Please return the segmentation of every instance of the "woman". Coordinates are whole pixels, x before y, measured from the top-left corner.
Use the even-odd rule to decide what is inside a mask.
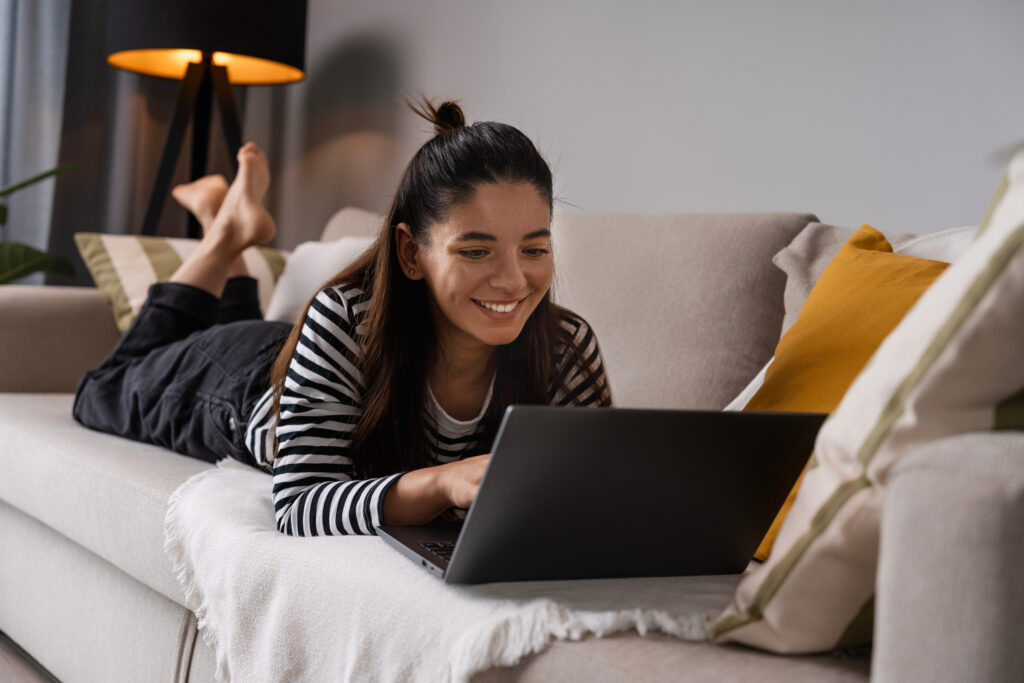
[[[135,323],[102,366],[83,377],[75,404],[75,417],[87,426],[157,443],[211,462],[226,454],[272,470],[277,527],[290,535],[373,534],[378,524],[424,524],[450,508],[466,508],[474,499],[503,410],[513,403],[610,406],[611,398],[596,339],[584,320],[550,302],[552,181],[550,170],[529,139],[512,126],[486,121],[466,127],[460,107],[449,101],[436,108],[427,100],[412,110],[433,123],[437,134],[416,153],[406,170],[375,245],[355,263],[325,285],[293,328],[259,320],[254,281],[243,276],[242,250],[273,238],[274,225],[260,203],[268,181],[265,158],[252,144],[239,151],[239,174],[225,194],[223,184],[208,178],[178,189],[174,195],[204,223],[204,239],[168,283],[154,285]]]

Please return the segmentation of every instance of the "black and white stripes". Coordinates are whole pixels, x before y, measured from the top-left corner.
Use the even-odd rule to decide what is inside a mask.
[[[277,525],[283,533],[300,536],[375,533],[375,527],[382,524],[383,500],[388,488],[403,473],[357,481],[349,453],[349,434],[361,416],[362,378],[359,369],[358,327],[365,309],[361,290],[346,285],[322,290],[311,304],[285,383],[276,430],[278,450],[273,466],[273,495]],[[427,427],[434,458],[438,464],[479,454],[477,443],[483,431],[481,420],[491,400],[490,390],[478,417],[464,422],[449,417],[428,391]],[[558,405],[595,405],[601,397],[593,382],[586,382],[580,366],[567,368],[565,346],[556,353],[556,369],[563,380],[551,383],[551,403]],[[266,468],[273,446],[273,393],[269,389],[255,406],[247,428],[246,441],[257,462]],[[586,322],[576,316],[562,323],[602,383],[606,383],[596,338]]]
[[[562,346],[556,353],[556,373],[562,378],[562,382],[553,382],[549,401],[551,405],[565,406],[574,405],[581,406],[596,405],[608,390],[608,385],[604,373],[603,363],[596,337],[589,325],[581,318],[576,317],[561,320],[562,327],[569,333],[573,346],[578,349],[583,359],[583,363],[568,367],[568,346]],[[587,365],[593,370],[592,381],[588,381],[584,369]]]

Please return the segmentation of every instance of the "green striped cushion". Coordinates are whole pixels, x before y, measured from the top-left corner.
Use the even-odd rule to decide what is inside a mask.
[[[1017,154],[982,227],[966,252],[932,285],[879,348],[820,431],[810,469],[767,562],[745,576],[725,613],[713,625],[708,636],[717,641],[734,641],[783,653],[805,653],[861,644],[870,641],[882,502],[890,468],[899,460],[927,443],[960,433],[1024,428],[1024,175],[1024,153]]]
[[[150,284],[167,281],[182,262],[198,246],[198,240],[192,239],[94,233],[75,233],[74,238],[80,254],[98,288],[111,306],[118,328],[123,332],[130,326],[146,297]],[[264,247],[253,247],[242,253],[249,273],[258,280],[261,309],[265,311],[275,285],[283,270],[288,252]]]

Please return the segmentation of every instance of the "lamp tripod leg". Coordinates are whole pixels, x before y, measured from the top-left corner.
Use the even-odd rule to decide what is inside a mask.
[[[209,144],[211,111],[212,103],[212,85],[209,71],[212,66],[208,59],[203,63],[204,73],[199,86],[194,105],[191,165],[191,181],[196,180],[206,175],[207,159]],[[201,226],[195,216],[190,214],[188,218],[187,237],[195,239],[201,239],[203,232]]]
[[[152,190],[149,198],[141,231],[142,235],[154,235],[168,192],[174,168],[178,158],[189,119],[192,115],[200,85],[204,75],[202,64],[190,64],[180,87],[172,120],[164,145]]]
[[[180,87],[171,124],[165,141],[142,227],[141,235],[154,235],[161,215],[190,118],[193,120],[193,131],[191,165],[191,179],[195,180],[205,175],[208,149],[211,112],[214,96],[219,110],[233,173],[237,175],[238,167],[237,154],[241,146],[241,130],[237,106],[225,67],[214,65],[207,59],[202,63],[190,63]],[[203,230],[195,217],[189,216],[188,237],[201,238]]]
[[[241,131],[238,111],[232,87],[229,82],[226,67],[214,65],[211,68],[211,80],[221,118],[222,129],[226,139],[233,173],[237,174],[238,169],[237,154],[241,146]]]

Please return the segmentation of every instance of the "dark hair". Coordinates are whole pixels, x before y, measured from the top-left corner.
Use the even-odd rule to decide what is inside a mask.
[[[367,303],[360,344],[362,355],[358,365],[363,379],[362,416],[351,432],[351,450],[354,467],[361,477],[378,476],[438,464],[430,458],[424,413],[428,367],[438,345],[425,282],[404,277],[398,257],[394,228],[401,223],[408,225],[416,243],[429,244],[431,226],[446,221],[452,208],[471,199],[479,186],[488,183],[529,183],[551,207],[553,202],[552,174],[533,143],[517,128],[498,122],[478,122],[466,127],[462,111],[456,102],[445,102],[436,107],[424,97],[407,105],[417,114],[433,124],[436,134],[419,149],[408,165],[374,245],[354,263],[325,284],[325,288],[345,284],[360,287]],[[554,366],[555,349],[564,345],[567,353],[562,362],[580,365],[586,377],[594,373],[560,322],[569,312],[551,303],[549,289],[512,343],[496,347],[497,372],[491,405],[484,417],[485,431],[480,445],[489,450],[505,407],[512,404],[547,404],[551,382],[557,377]],[[285,379],[310,305],[306,306],[275,362],[271,373],[277,415]],[[594,389],[603,394],[602,405],[610,405],[610,392],[605,384]]]

